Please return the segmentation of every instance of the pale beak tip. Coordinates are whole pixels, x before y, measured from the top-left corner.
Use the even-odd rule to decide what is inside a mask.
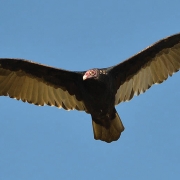
[[[87,78],[87,76],[85,74],[83,77],[83,80],[86,80]]]

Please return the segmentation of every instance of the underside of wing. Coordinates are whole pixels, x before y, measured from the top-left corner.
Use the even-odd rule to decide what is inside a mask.
[[[86,111],[78,84],[80,83],[82,77],[81,73],[67,71],[46,66],[19,59],[0,59],[0,96],[8,96],[15,99],[41,106],[46,105],[55,106],[59,108],[63,108],[67,110],[71,110],[74,109]]]
[[[115,78],[117,91],[115,99],[116,106],[119,102],[131,100],[134,95],[138,95],[144,92],[148,89],[154,84],[161,83],[174,73],[180,69],[180,34],[176,34],[160,41],[149,47],[148,48],[127,60],[111,68],[110,72],[113,76]]]

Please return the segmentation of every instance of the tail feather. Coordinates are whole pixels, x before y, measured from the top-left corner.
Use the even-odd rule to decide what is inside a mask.
[[[109,119],[103,120],[107,122],[105,123],[99,123],[103,121],[98,121],[93,118],[92,117],[92,122],[94,134],[94,137],[97,141],[98,139],[104,141],[105,141],[109,143],[113,141],[114,141],[118,140],[121,134],[121,133],[124,129],[124,127],[118,114],[115,109],[115,115],[113,119]]]

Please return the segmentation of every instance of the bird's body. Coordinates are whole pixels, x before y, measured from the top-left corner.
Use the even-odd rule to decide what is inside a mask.
[[[83,86],[85,89],[84,88],[82,92],[86,92],[83,96],[83,97],[86,107],[91,115],[92,116],[93,124],[94,135],[95,139],[99,139],[103,140],[107,142],[111,142],[113,140],[111,139],[117,140],[124,129],[124,127],[114,107],[115,101],[115,83],[111,77],[107,75],[109,73],[105,70],[97,69],[89,70],[90,71],[96,71],[98,75],[98,78],[90,78],[88,82],[88,80],[83,82]]]
[[[75,109],[85,111],[91,115],[95,139],[99,139],[108,142],[116,141],[120,136],[124,128],[119,116],[114,107],[121,102],[131,100],[134,96],[144,92],[154,84],[161,83],[174,73],[180,69],[180,33],[166,38],[158,42],[125,61],[112,67],[99,69],[91,69],[87,71],[79,72],[74,72],[42,65],[21,59],[0,58],[0,95],[9,97],[42,106],[46,104],[51,106],[55,106],[69,110]]]
[[[90,114],[99,118],[106,115],[110,111],[112,111],[112,107],[114,107],[115,98],[112,86],[114,86],[114,84],[111,80],[110,82],[109,76],[105,75],[102,75],[99,80],[93,79],[89,79],[89,81],[87,81],[87,80],[83,82],[83,90],[82,90],[83,98],[85,102],[85,104]],[[84,92],[86,93],[83,94],[83,91]],[[99,69],[96,70],[99,71]],[[89,103],[86,103],[87,102]]]

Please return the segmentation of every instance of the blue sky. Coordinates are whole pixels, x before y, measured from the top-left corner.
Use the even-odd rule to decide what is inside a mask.
[[[132,179],[180,179],[180,173],[180,133],[179,129],[180,125],[180,90],[180,72],[176,74],[161,85],[155,85],[144,94],[134,98],[129,102],[120,104],[116,107],[125,127],[125,130],[118,141],[109,144],[94,140],[90,115],[83,112],[65,110],[47,106],[39,107],[11,99],[7,97],[0,97],[0,179],[6,180],[27,179],[25,180],[74,179],[121,179],[125,180]],[[91,1],[87,0],[69,0],[65,1],[57,0],[30,1],[24,0],[1,0],[0,5],[0,57],[25,58],[36,62],[70,70],[85,70],[95,67],[106,67],[117,64],[164,37],[180,32],[180,0],[153,0],[149,1],[119,0],[110,1],[106,0]]]

